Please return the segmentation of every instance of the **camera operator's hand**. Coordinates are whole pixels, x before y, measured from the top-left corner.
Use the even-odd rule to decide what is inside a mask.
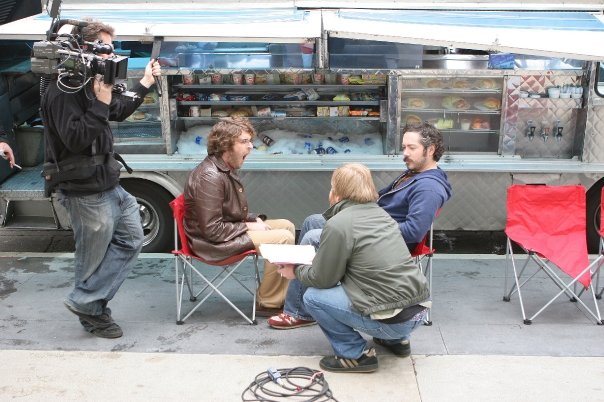
[[[93,88],[96,98],[100,101],[108,105],[110,104],[112,98],[113,84],[107,84],[103,83],[102,77],[100,79],[96,77],[93,84]]]
[[[144,87],[149,88],[155,83],[154,76],[161,76],[161,67],[156,59],[152,59],[154,60],[150,60],[145,69],[144,77],[140,81],[141,85],[146,86]]]

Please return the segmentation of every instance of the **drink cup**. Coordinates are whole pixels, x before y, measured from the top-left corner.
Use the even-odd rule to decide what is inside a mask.
[[[323,84],[324,80],[324,75],[321,73],[314,73],[312,76],[312,80],[314,84]]]
[[[466,131],[470,129],[470,127],[471,121],[467,119],[462,119],[460,123],[460,126],[462,130]]]
[[[214,73],[213,75],[212,73],[211,80],[212,84],[219,85],[223,83],[223,79],[222,74],[218,73]]]
[[[561,91],[559,87],[551,87],[547,90],[549,98],[559,98],[560,96]]]
[[[245,81],[246,85],[254,85],[255,83],[255,74],[251,73],[247,73],[249,74],[245,74]]]
[[[189,110],[189,116],[192,117],[200,117],[200,107],[198,106],[191,106]]]
[[[243,74],[239,73],[233,73],[232,76],[233,84],[238,85],[242,85],[243,83]]]
[[[325,73],[324,79],[325,77],[325,83],[331,85],[336,84],[336,73],[334,73],[328,72],[330,73]]]
[[[198,76],[198,83],[202,85],[211,84],[211,77],[210,75],[202,74]]]

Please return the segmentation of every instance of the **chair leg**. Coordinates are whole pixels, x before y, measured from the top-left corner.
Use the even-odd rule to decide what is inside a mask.
[[[224,278],[216,285],[215,285],[202,274],[198,271],[196,271],[196,274],[203,279],[212,290],[207,294],[205,295],[203,299],[199,301],[183,319],[183,321],[192,315],[212,294],[216,293],[240,315],[250,324],[254,325],[255,324],[254,320],[249,318],[220,291],[218,287],[234,272],[232,270],[227,274],[228,276]]]
[[[578,281],[586,272],[590,273],[592,277],[595,270],[599,270],[599,268],[602,263],[604,256],[600,256],[580,273],[570,282],[567,284],[546,264],[539,260],[535,260],[550,278],[561,290],[530,318],[530,321],[534,319],[550,305],[560,296],[564,293],[573,301],[578,302],[583,307],[584,311],[594,319],[598,325],[604,324],[598,306],[593,282],[589,285],[592,301],[593,301],[595,313],[588,307],[572,289]],[[599,267],[594,269],[594,266]]]
[[[176,262],[177,311],[177,324],[182,324],[204,303],[215,293],[221,298],[250,324],[253,325],[257,324],[255,317],[255,304],[259,274],[256,255],[254,258],[254,288],[253,290],[233,275],[238,268],[245,260],[243,260],[233,266],[222,267],[221,271],[211,279],[202,274],[199,270],[193,267],[192,261],[187,261],[186,265],[182,260]],[[237,282],[249,293],[253,295],[253,299],[252,314],[251,318],[244,313],[218,289],[228,278],[232,278]],[[192,290],[193,280],[193,271],[205,284],[202,289],[191,297],[191,301],[196,301],[199,296],[203,294],[203,298],[196,303],[188,312],[185,316],[181,318],[182,310],[182,303],[185,284]],[[181,274],[181,263],[183,268]],[[187,276],[187,271],[191,273]]]
[[[432,255],[427,255],[427,260],[425,266],[427,267],[423,270],[426,277],[428,281],[429,293],[433,299],[433,288],[432,259]],[[428,311],[424,319],[423,325],[430,326],[433,324],[431,318],[432,313],[432,309],[428,309]],[[421,261],[418,261],[418,265],[422,268]]]
[[[185,279],[184,278],[186,275],[184,271],[185,269],[184,265],[180,259],[180,257],[175,257],[175,277],[176,295],[177,317],[176,324],[180,325],[184,324],[184,320],[181,320],[182,302],[183,293],[184,289],[184,283]],[[182,277],[181,275],[181,263],[183,270]]]
[[[531,320],[527,319],[523,301],[521,291],[522,283],[521,285],[519,281],[519,277],[514,258],[514,253],[512,247],[511,241],[508,237],[507,241],[506,252],[509,256],[506,255],[506,261],[511,264],[514,276],[514,283],[511,288],[507,296],[508,297],[504,296],[504,301],[510,301],[511,296],[514,292],[517,292],[523,318],[524,325],[529,325],[533,322]],[[527,258],[523,267],[520,274],[521,276],[528,263],[529,258]],[[506,264],[506,271],[507,269],[507,263]]]
[[[596,286],[595,291],[597,292],[600,283],[601,263],[598,267],[597,272]],[[600,257],[604,256],[604,236],[600,241],[600,250],[599,257]],[[599,301],[601,299],[604,292],[604,285],[601,290],[597,293],[596,297]]]
[[[193,281],[192,272],[192,261],[189,257],[184,261],[188,262],[186,264],[183,260],[183,280],[184,278],[186,284],[189,291],[189,301],[193,302],[196,301],[196,296],[192,295],[194,294],[192,279]]]
[[[258,256],[254,254],[253,258],[254,270],[254,285],[255,283],[253,295],[252,313],[252,317],[253,325],[257,325],[256,314],[256,305],[258,289],[260,285],[260,279],[258,261]]]

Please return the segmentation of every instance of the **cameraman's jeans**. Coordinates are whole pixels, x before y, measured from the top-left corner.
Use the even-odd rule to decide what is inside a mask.
[[[284,304],[284,313],[285,313],[297,319],[308,320],[314,320],[312,316],[306,311],[303,301],[304,292],[308,289],[297,279],[292,279],[289,283]],[[301,245],[313,245],[316,250],[319,246],[322,229],[326,221],[324,217],[320,214],[314,214],[307,217],[304,221],[299,236]]]
[[[306,309],[314,318],[329,341],[337,356],[345,358],[358,359],[366,348],[367,341],[357,331],[362,332],[374,337],[393,342],[398,342],[408,339],[412,331],[420,325],[422,321],[411,320],[395,324],[388,324],[372,319],[368,316],[361,315],[352,305],[342,286],[339,285],[328,289],[307,288],[303,298]]]
[[[104,192],[83,196],[66,195],[60,192],[57,193],[57,199],[66,209],[71,220],[75,241],[75,285],[73,289],[64,302],[81,313],[92,315],[100,315],[108,301],[112,299],[135,263],[143,243],[143,234],[138,205],[135,198],[119,186]]]

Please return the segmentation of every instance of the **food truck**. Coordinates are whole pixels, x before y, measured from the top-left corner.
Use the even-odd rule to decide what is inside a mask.
[[[499,2],[475,3],[470,10],[463,3],[433,1],[427,9],[426,3],[313,1],[224,2],[152,2],[108,2],[101,8],[93,2],[62,2],[59,18],[77,20],[90,16],[116,27],[115,54],[128,56],[128,83],[139,79],[152,53],[157,54],[163,69],[157,88],[131,117],[113,125],[116,149],[135,171],[122,174],[121,184],[138,199],[145,236],[145,251],[168,251],[173,243],[173,222],[168,202],[181,193],[188,173],[205,157],[208,131],[219,118],[230,116],[248,116],[259,134],[240,174],[245,184],[251,210],[273,217],[287,217],[299,226],[306,215],[326,210],[331,172],[340,164],[353,161],[368,165],[378,188],[385,186],[403,170],[400,130],[409,121],[429,121],[443,132],[446,151],[440,162],[453,184],[454,194],[434,224],[437,230],[502,231],[505,225],[506,190],[512,183],[581,184],[586,188],[588,239],[592,252],[596,248],[601,190],[604,184],[604,79],[599,61],[604,59],[604,1],[579,2],[553,2],[544,7],[541,2],[505,3]],[[31,71],[30,47],[45,39],[52,19],[44,13],[0,26],[0,114],[14,131],[14,140],[22,169],[7,177],[0,187],[2,227],[70,229],[69,220],[53,197],[45,197],[40,173],[43,156],[41,128],[37,119],[40,75]]]

